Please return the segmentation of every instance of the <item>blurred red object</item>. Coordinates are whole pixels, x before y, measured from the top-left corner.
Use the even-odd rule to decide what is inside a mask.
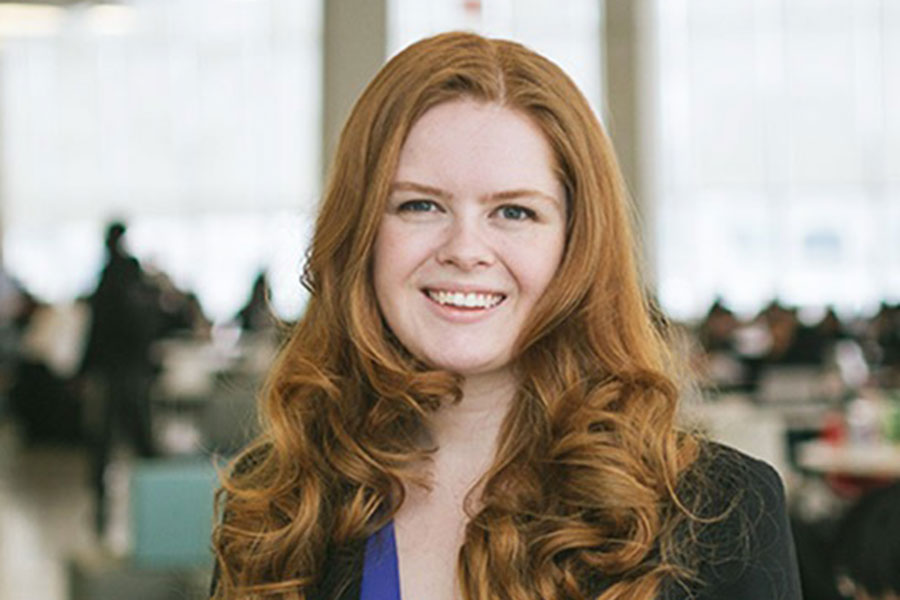
[[[839,445],[844,443],[846,439],[846,425],[844,417],[842,413],[833,410],[825,415],[821,429],[820,435],[821,439],[830,444],[835,445]]]

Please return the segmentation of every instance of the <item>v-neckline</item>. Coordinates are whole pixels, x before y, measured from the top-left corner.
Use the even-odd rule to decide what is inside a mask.
[[[360,600],[401,600],[396,542],[393,519],[383,527],[370,536],[366,543],[361,586]]]

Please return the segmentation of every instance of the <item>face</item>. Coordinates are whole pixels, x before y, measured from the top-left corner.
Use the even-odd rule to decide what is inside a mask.
[[[526,115],[494,104],[462,100],[440,104],[426,112],[414,125],[402,149],[393,184],[374,247],[374,283],[378,304],[387,323],[400,341],[412,354],[430,365],[466,376],[509,372],[515,341],[558,268],[565,241],[566,206],[564,188],[554,172],[552,151],[542,132]]]

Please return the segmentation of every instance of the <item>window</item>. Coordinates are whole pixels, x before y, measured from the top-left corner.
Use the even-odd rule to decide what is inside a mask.
[[[27,36],[8,32],[0,40],[0,131],[5,267],[38,296],[50,301],[64,301],[91,290],[102,259],[103,226],[110,218],[128,220],[131,250],[142,260],[151,262],[172,275],[177,285],[196,291],[210,317],[228,319],[245,300],[257,269],[270,268],[276,309],[284,316],[296,316],[304,302],[298,281],[309,222],[318,193],[321,7],[316,0],[134,0],[126,6],[77,4],[57,11],[54,27]]]
[[[561,66],[573,79],[591,103],[598,115],[602,115],[603,74],[602,63],[602,23],[601,2],[597,0],[568,0],[561,2],[550,0],[389,0],[388,53],[392,55],[416,40],[445,31],[456,30],[474,31],[488,36],[514,39],[546,56]]]
[[[900,105],[900,4],[885,0],[655,0],[658,33],[656,107],[659,124],[655,141],[658,202],[656,209],[659,295],[666,310],[682,318],[702,314],[717,295],[742,312],[754,312],[774,297],[795,305],[834,305],[847,312],[872,310],[881,300],[900,301],[900,115],[890,108]]]

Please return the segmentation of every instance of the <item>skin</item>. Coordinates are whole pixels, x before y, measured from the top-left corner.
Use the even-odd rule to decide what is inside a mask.
[[[495,104],[460,99],[433,107],[415,123],[402,149],[392,191],[375,243],[373,266],[375,290],[380,309],[392,331],[410,352],[433,366],[463,375],[463,401],[445,406],[435,413],[428,427],[438,450],[423,468],[432,482],[430,489],[411,488],[395,519],[402,597],[442,600],[460,597],[455,570],[467,518],[463,506],[466,496],[491,464],[498,431],[517,386],[511,367],[516,338],[559,267],[565,241],[566,208],[564,188],[556,175],[551,148],[539,128],[526,115]],[[458,306],[458,294],[475,294],[467,306]]]

